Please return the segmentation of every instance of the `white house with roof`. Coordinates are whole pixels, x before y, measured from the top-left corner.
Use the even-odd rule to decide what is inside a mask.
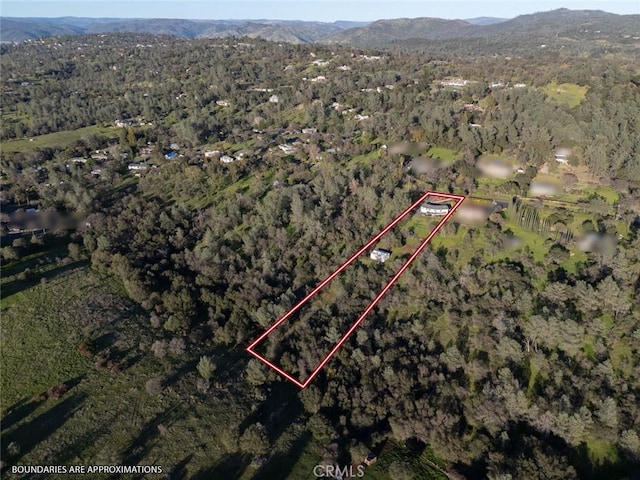
[[[114,122],[116,126],[116,127],[123,128],[133,126],[133,121],[128,119],[118,119]]]
[[[447,214],[451,208],[449,204],[440,204],[427,202],[420,205],[420,213],[431,216],[442,216]]]
[[[374,249],[370,254],[370,258],[373,260],[383,263],[390,258],[391,254],[391,252],[387,250],[381,249]]]
[[[106,152],[102,152],[99,150],[98,149],[95,153],[91,154],[91,158],[97,161],[104,161],[108,159],[108,154],[107,156]]]

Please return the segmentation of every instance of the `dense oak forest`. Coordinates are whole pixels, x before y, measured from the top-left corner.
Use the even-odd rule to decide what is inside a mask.
[[[6,213],[30,208],[76,219],[77,229],[52,228],[10,238],[13,216],[4,216],[2,258],[10,272],[60,241],[66,249],[56,261],[80,268],[87,279],[113,284],[131,300],[85,313],[116,318],[73,337],[77,351],[125,382],[144,363],[146,380],[130,389],[161,403],[163,416],[148,416],[122,445],[95,453],[88,436],[110,438],[108,426],[98,432],[83,431],[57,442],[21,438],[35,408],[58,408],[27,401],[39,387],[3,388],[3,465],[62,462],[152,464],[165,457],[176,478],[304,478],[311,470],[295,470],[306,450],[317,454],[315,461],[359,464],[370,450],[381,458],[368,469],[372,478],[508,478],[637,478],[640,464],[640,68],[637,58],[609,53],[576,57],[551,49],[516,55],[427,54],[411,48],[377,52],[336,46],[289,45],[250,39],[191,40],[141,34],[101,34],[35,40],[2,48],[2,199]],[[299,390],[245,352],[244,347],[426,189],[454,193],[494,203],[480,226],[451,221],[307,389]],[[405,257],[403,252],[384,265],[362,260],[345,272],[345,281],[319,302],[317,314],[330,320],[308,322],[276,352],[286,368],[308,371],[317,361],[309,345],[334,343]],[[392,234],[390,245],[410,245],[435,223],[425,217]],[[478,166],[486,158],[507,158],[515,170],[506,179],[485,178]],[[532,186],[540,178],[561,182],[556,199],[531,196]],[[37,272],[23,272],[3,288],[8,293],[37,284]],[[578,248],[585,234],[607,240],[601,248]],[[438,166],[420,173],[410,165],[419,155]],[[137,313],[138,325],[117,321],[119,310]],[[429,470],[416,467],[415,452],[428,452]],[[181,442],[194,451],[189,455],[164,451]],[[16,300],[2,308],[15,317],[22,305]],[[567,162],[554,160],[562,147],[572,152]],[[107,333],[130,344],[107,343]],[[74,390],[62,373],[56,382]]]

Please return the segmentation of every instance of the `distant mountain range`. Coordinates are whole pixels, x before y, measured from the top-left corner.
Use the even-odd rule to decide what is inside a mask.
[[[509,20],[486,18],[467,20],[447,20],[428,18],[381,20],[367,25],[341,31],[322,40],[329,43],[337,43],[360,46],[370,46],[381,47],[392,43],[399,45],[406,43],[416,44],[423,41],[466,39],[503,39],[510,38],[514,42],[523,39],[538,39],[550,44],[556,39],[563,44],[569,44],[573,41],[596,40],[603,40],[609,43],[624,39],[626,34],[630,40],[640,35],[640,15],[618,15],[600,11],[559,9],[552,11],[520,16]]]
[[[568,43],[599,39],[611,43],[626,38],[628,43],[638,39],[640,28],[640,15],[618,15],[600,11],[559,9],[552,11],[520,16],[510,19],[483,17],[464,20],[448,20],[433,18],[395,19],[372,22],[354,22],[340,21],[331,23],[299,21],[257,20],[214,20],[79,18],[74,17],[52,18],[22,18],[8,17],[0,18],[0,41],[5,42],[17,42],[49,36],[119,32],[165,34],[189,38],[250,37],[297,44],[312,43],[339,44],[367,47],[378,47],[407,44],[415,45],[425,41],[453,41],[472,38],[488,43],[495,38],[559,39],[563,46]]]
[[[338,21],[332,23],[297,21],[257,20],[207,20],[88,18],[65,17],[59,18],[28,18],[4,17],[0,20],[0,41],[5,42],[17,42],[44,37],[74,34],[89,34],[118,32],[164,34],[190,38],[235,37],[257,37],[275,41],[294,43],[313,43],[344,30],[365,26],[367,22],[358,22]]]

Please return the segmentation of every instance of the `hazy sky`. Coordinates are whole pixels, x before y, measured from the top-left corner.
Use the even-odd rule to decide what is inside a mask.
[[[366,21],[384,18],[416,17],[463,18],[487,16],[511,18],[521,14],[550,10],[563,7],[573,9],[594,9],[623,14],[640,14],[640,0],[541,0],[533,1],[511,0],[307,0],[288,1],[268,0],[188,0],[184,1],[142,0],[123,1],[97,0],[76,0],[72,1],[54,0],[0,0],[0,16],[41,17],[79,16],[84,17],[157,18],[222,19],[291,19],[324,21],[345,20],[361,20]]]

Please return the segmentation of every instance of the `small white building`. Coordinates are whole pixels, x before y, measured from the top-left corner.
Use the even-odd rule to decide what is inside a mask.
[[[272,103],[279,103],[279,96],[277,95],[273,95],[269,97],[269,102]]]
[[[466,86],[469,82],[468,80],[459,78],[455,78],[453,79],[446,79],[439,82],[440,86],[462,87]]]
[[[220,161],[223,163],[233,163],[235,160],[235,158],[231,156],[227,155],[222,155],[224,156],[220,157]]]
[[[280,144],[282,145],[278,145],[278,148],[284,152],[286,154],[292,154],[296,152],[296,150],[293,146],[285,144]]]
[[[128,165],[128,170],[146,170],[148,169],[148,165],[144,163],[140,162],[136,162]]]
[[[132,120],[124,119],[116,119],[115,122],[116,127],[123,128],[133,126],[133,122]]]
[[[431,216],[441,216],[446,215],[449,211],[451,207],[447,204],[438,204],[426,202],[420,206],[420,213]]]
[[[381,249],[375,249],[371,252],[370,257],[371,259],[379,262],[383,263],[390,258],[391,254],[391,252],[387,250]]]
[[[555,158],[556,162],[564,164],[568,164],[569,157],[571,156],[571,150],[567,148],[558,148],[555,153]]]

